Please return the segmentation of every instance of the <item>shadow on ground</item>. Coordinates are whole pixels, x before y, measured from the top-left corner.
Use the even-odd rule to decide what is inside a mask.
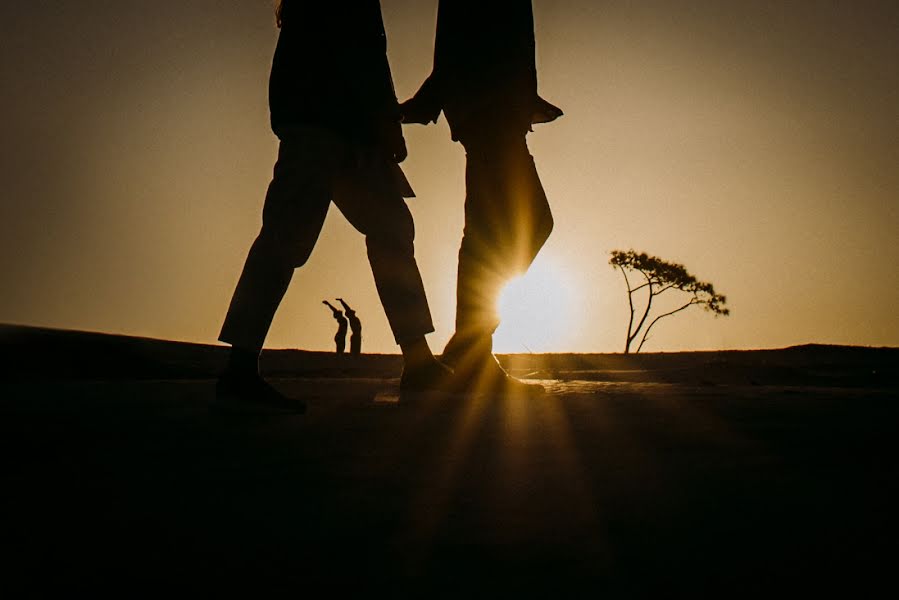
[[[204,590],[235,588],[309,590],[315,581],[333,592],[351,588],[434,595],[487,591],[576,594],[588,589],[622,595],[651,592],[723,595],[872,589],[889,578],[895,541],[897,392],[895,385],[795,385],[546,379],[551,394],[536,400],[505,398],[425,398],[398,404],[373,402],[375,395],[396,383],[387,376],[364,377],[293,377],[274,380],[283,391],[309,399],[309,414],[297,417],[230,419],[208,413],[214,383],[207,379],[26,380],[3,385],[0,433],[3,445],[3,540],[12,552],[3,565],[10,579],[28,584],[34,593],[59,585],[70,590],[184,584]]]

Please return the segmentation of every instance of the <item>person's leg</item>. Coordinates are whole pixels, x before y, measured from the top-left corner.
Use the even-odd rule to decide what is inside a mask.
[[[273,317],[292,277],[293,271],[307,261],[316,243],[325,219],[330,201],[330,195],[327,180],[323,181],[321,175],[310,171],[310,167],[306,162],[309,154],[302,141],[281,143],[273,178],[267,192],[263,212],[263,226],[251,248],[236,288],[218,340],[241,349],[258,353],[262,347]]]
[[[404,359],[403,386],[410,389],[444,388],[451,372],[436,360],[424,336],[434,330],[426,295],[414,253],[415,230],[412,216],[401,194],[396,188],[388,166],[375,163],[362,168],[349,169],[335,183],[334,202],[352,225],[365,236],[368,256],[379,296],[395,339],[401,349]]]
[[[258,357],[272,320],[293,275],[294,268],[293,263],[286,261],[277,241],[264,227],[251,247],[242,272],[231,301],[219,338],[244,354]],[[248,362],[241,365],[229,365],[229,368],[241,366],[249,369]]]
[[[414,225],[411,213],[400,195],[392,192],[386,182],[379,180],[379,169],[372,168],[360,173],[350,172],[335,185],[334,202],[351,224],[365,236],[368,256],[378,293],[397,343],[420,337],[434,330],[423,283],[414,254]]]
[[[553,224],[552,215],[532,158],[527,149],[525,132],[490,135],[472,135],[462,139],[467,154],[466,177],[465,226],[459,253],[457,288],[456,331],[444,351],[444,360],[456,369],[474,371],[485,366],[496,372],[495,360],[492,355],[492,335],[499,323],[497,308],[499,293],[510,278],[527,270],[551,232]]]
[[[463,140],[467,151],[465,218],[463,236],[459,254],[456,321],[457,331],[479,331],[492,333],[498,325],[497,300],[503,286],[514,276],[526,271],[548,238],[553,226],[551,211],[532,158],[527,149],[525,134],[514,135],[478,136]]]
[[[233,347],[222,378],[220,392],[238,395],[257,395],[272,402],[277,402],[274,390],[264,384],[258,374],[258,358],[274,315],[291,280],[294,269],[304,264],[312,252],[325,219],[330,201],[329,183],[322,175],[324,169],[315,170],[308,159],[315,154],[315,147],[299,140],[281,143],[272,181],[267,191],[263,213],[263,226],[251,248],[230,304],[219,338]]]

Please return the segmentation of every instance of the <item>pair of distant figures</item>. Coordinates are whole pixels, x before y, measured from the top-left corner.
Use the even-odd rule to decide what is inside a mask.
[[[345,353],[348,325],[351,333],[350,342],[350,354],[355,356],[361,354],[362,338],[362,324],[355,311],[341,298],[335,299],[343,306],[343,312],[326,300],[321,301],[331,309],[333,317],[337,322],[338,328],[334,338],[337,354],[341,355]]]

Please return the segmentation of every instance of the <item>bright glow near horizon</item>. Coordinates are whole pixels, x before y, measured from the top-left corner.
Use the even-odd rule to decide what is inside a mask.
[[[495,351],[502,353],[552,352],[564,352],[578,325],[584,319],[580,299],[583,293],[575,284],[576,279],[572,277],[567,269],[545,254],[540,254],[526,274],[510,281],[504,289],[498,301],[502,323],[494,335]]]
[[[527,139],[552,208],[556,227],[530,274],[507,291],[497,351],[621,352],[629,311],[621,277],[607,265],[609,250],[635,248],[682,264],[727,296],[732,316],[715,320],[701,310],[688,310],[659,324],[643,351],[781,347],[805,343],[899,345],[899,249],[895,232],[899,230],[899,68],[899,4],[893,0],[758,2],[704,0],[620,2],[534,0],[540,93],[566,112],[556,123],[537,126]],[[0,95],[5,154],[0,164],[0,322],[120,333],[214,343],[249,246],[259,229],[263,199],[278,147],[268,123],[267,84],[277,34],[270,1],[226,2],[215,0],[147,4],[144,0],[82,0],[78,2],[7,2],[0,5],[0,79],[8,93]],[[365,328],[363,352],[397,352],[371,276],[362,236],[333,207],[310,262],[296,274],[268,336],[267,346],[331,350],[335,324],[320,300],[344,296],[359,313]],[[427,339],[437,353],[453,333],[457,255],[463,227],[465,153],[441,119],[437,125],[404,129],[410,154],[403,166],[418,196],[408,202],[415,218],[416,250],[436,329]],[[413,94],[431,70],[437,0],[381,0],[396,91],[401,100]]]

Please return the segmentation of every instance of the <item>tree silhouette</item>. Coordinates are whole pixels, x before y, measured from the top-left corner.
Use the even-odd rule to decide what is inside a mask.
[[[624,352],[629,355],[631,346],[643,329],[643,334],[635,353],[639,352],[645,343],[652,328],[659,320],[675,314],[695,305],[700,306],[716,315],[728,316],[730,311],[725,307],[726,297],[716,293],[712,284],[700,281],[688,272],[683,265],[669,262],[657,257],[631,251],[612,250],[609,264],[621,271],[627,286],[630,315]],[[669,290],[676,290],[687,295],[690,299],[680,307],[652,318],[644,330],[648,320],[656,298]],[[635,303],[635,294],[644,288],[648,289],[646,305],[635,328],[634,323],[636,314]],[[640,274],[645,281],[633,287],[628,276],[628,272]]]

